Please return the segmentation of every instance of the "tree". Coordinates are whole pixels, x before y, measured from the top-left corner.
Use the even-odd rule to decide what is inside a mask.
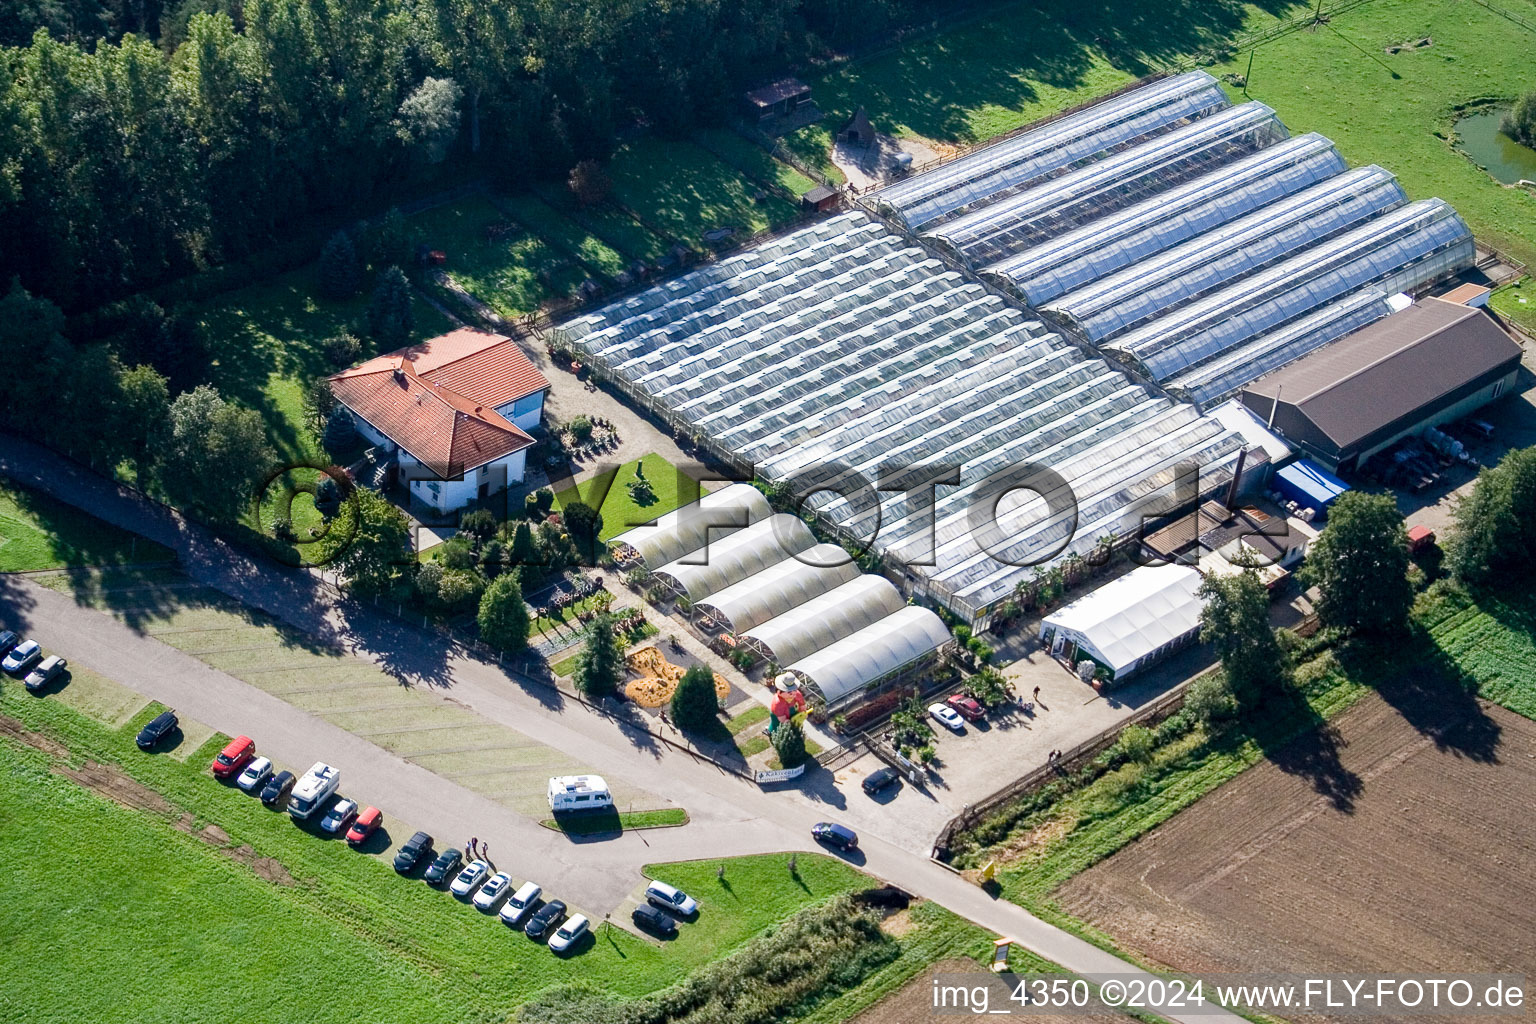
[[[1270,695],[1283,690],[1290,683],[1290,664],[1269,621],[1268,592],[1252,569],[1233,575],[1208,575],[1201,584],[1199,594],[1205,603],[1201,615],[1201,639],[1212,644],[1221,659],[1223,670],[1230,690],[1244,707],[1257,707]]]
[[[348,367],[357,361],[362,349],[362,342],[348,330],[343,330],[324,341],[323,347],[328,362],[338,369]]]
[[[568,176],[568,186],[579,206],[586,208],[596,206],[607,200],[612,190],[613,184],[611,177],[597,161],[588,159],[577,163]]]
[[[575,684],[585,696],[594,699],[610,696],[615,692],[622,677],[623,666],[621,649],[616,634],[612,617],[605,612],[592,617],[587,627],[585,646],[578,656],[574,674]]]
[[[1536,148],[1536,90],[1520,97],[1501,121],[1501,131],[1528,147]]]
[[[462,515],[460,522],[460,533],[469,537],[477,548],[496,534],[497,523],[493,514],[488,509],[476,509]]]
[[[1454,509],[1455,525],[1448,541],[1448,560],[1451,571],[1461,582],[1475,585],[1499,580],[1524,578],[1536,563],[1536,448],[1510,450],[1496,466],[1481,470],[1471,492],[1457,502]]]
[[[333,301],[345,301],[356,295],[361,287],[362,268],[350,236],[344,230],[339,230],[332,235],[323,248],[319,260],[318,280],[320,293],[323,298]]]
[[[371,253],[372,261],[376,266],[406,265],[413,259],[415,242],[414,236],[406,220],[398,207],[391,207],[379,222],[372,235]]]
[[[399,267],[392,265],[381,274],[368,309],[368,323],[370,333],[386,351],[404,347],[410,342],[415,327],[409,280]]]
[[[463,95],[462,89],[450,78],[426,77],[401,103],[395,121],[396,134],[400,140],[420,153],[427,163],[435,164],[443,161],[458,133],[460,121],[459,103]]]
[[[719,706],[713,672],[708,666],[695,664],[689,667],[680,679],[671,699],[670,710],[673,721],[681,730],[700,733],[708,731],[718,718]]]
[[[1320,588],[1319,615],[1327,625],[1358,631],[1382,633],[1406,628],[1408,613],[1413,601],[1412,587],[1408,579],[1409,553],[1406,530],[1392,497],[1350,490],[1339,497],[1328,510],[1328,523],[1313,545],[1299,576],[1304,586]]]
[[[333,556],[333,563],[358,595],[368,597],[387,593],[397,580],[403,567],[411,564],[410,547],[410,523],[405,513],[374,491],[357,487],[343,507],[343,515],[350,517],[344,528],[332,528],[342,546]]]
[[[522,521],[517,523],[513,532],[509,556],[510,563],[514,566],[524,566],[533,565],[539,562],[539,556],[529,523]]]
[[[574,501],[562,507],[563,519],[567,530],[580,553],[589,561],[593,560],[595,544],[598,536],[603,527],[603,519],[600,513],[581,501]]]
[[[115,432],[128,457],[133,460],[139,478],[145,478],[169,416],[170,399],[166,379],[151,366],[141,365],[120,371],[117,392],[111,410]]]
[[[781,768],[788,769],[798,767],[807,760],[807,753],[804,734],[800,725],[793,720],[780,724],[773,733],[772,740]]]
[[[174,501],[199,509],[215,517],[236,518],[256,496],[256,486],[277,458],[267,441],[264,425],[258,413],[226,402],[212,386],[204,385],[177,396],[168,409],[168,429],[160,454],[156,475],[161,487]]]
[[[503,653],[517,653],[525,648],[529,632],[530,623],[517,572],[510,572],[498,576],[486,589],[480,599],[477,621],[481,640]]]
[[[329,453],[336,454],[344,452],[357,441],[358,433],[351,413],[344,408],[336,407],[329,414],[322,437],[322,444]]]

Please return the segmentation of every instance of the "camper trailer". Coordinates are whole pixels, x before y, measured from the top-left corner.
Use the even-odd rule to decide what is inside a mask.
[[[557,813],[609,808],[613,806],[612,796],[605,779],[596,775],[552,777],[549,781],[548,796],[551,810]]]

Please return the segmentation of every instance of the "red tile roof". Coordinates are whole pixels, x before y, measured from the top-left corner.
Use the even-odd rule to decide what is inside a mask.
[[[494,408],[549,388],[548,380],[508,337],[464,328],[434,339],[380,356],[328,378],[337,399],[445,480],[456,478],[473,469],[533,445],[533,439]]]

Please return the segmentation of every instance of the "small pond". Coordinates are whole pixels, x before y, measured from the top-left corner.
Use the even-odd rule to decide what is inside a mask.
[[[1506,184],[1514,184],[1522,180],[1536,181],[1536,150],[1522,145],[1498,129],[1505,112],[1501,109],[1491,109],[1467,115],[1456,122],[1457,148],[1496,179]]]

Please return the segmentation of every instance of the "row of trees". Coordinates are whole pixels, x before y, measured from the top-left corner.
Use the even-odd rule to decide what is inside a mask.
[[[28,289],[72,311],[91,308],[157,282],[261,250],[316,212],[378,204],[380,197],[440,179],[439,166],[457,156],[505,178],[563,175],[582,159],[608,157],[622,127],[638,117],[672,134],[723,118],[743,85],[784,64],[877,32],[925,4],[920,0],[759,0],[748,5],[701,0],[643,3],[441,0],[185,0],[171,8],[95,0],[60,6],[49,0],[19,0],[0,11],[0,40],[18,44],[0,51],[0,258],[0,282],[19,274]]]

